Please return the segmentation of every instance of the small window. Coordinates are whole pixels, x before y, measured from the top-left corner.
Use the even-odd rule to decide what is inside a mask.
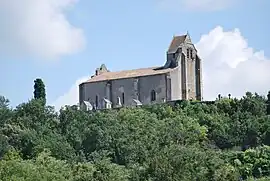
[[[189,49],[187,49],[187,58],[189,58]]]
[[[97,108],[99,105],[98,106],[99,100],[98,94],[97,96],[96,94],[96,98],[95,103]]]
[[[151,101],[155,101],[156,99],[156,93],[153,89],[151,92]]]
[[[193,52],[191,48],[190,53],[190,57],[193,58]]]
[[[126,104],[125,103],[125,95],[123,91],[122,96],[122,105]]]

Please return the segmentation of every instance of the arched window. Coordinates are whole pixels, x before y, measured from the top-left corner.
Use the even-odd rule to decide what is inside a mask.
[[[122,105],[126,104],[125,103],[125,95],[123,91],[122,96]]]
[[[98,95],[96,95],[95,103],[96,105],[96,109],[99,105],[98,106],[99,103],[99,99]]]
[[[151,93],[151,101],[155,101],[156,99],[156,94],[155,90],[152,90]]]

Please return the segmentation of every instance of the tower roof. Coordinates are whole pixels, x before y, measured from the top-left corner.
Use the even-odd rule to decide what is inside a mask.
[[[175,52],[180,45],[180,44],[184,43],[187,36],[188,35],[182,35],[180,36],[174,36],[172,41],[168,50],[168,52]]]

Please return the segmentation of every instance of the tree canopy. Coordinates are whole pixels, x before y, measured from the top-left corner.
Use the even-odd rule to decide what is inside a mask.
[[[37,99],[44,99],[42,100],[46,102],[46,96],[45,85],[42,80],[43,79],[38,78],[34,80],[34,98]]]
[[[165,103],[145,106],[137,108],[126,108],[88,112],[74,108],[74,106],[67,106],[56,113],[53,107],[44,105],[42,100],[38,98],[19,105],[14,109],[9,108],[5,97],[0,97],[0,180],[6,181],[25,180],[88,181],[179,181],[225,181],[254,180],[263,181],[270,180],[270,117],[267,113],[267,97],[248,92],[241,99],[229,98],[222,98],[210,103],[183,101],[173,107]]]
[[[269,90],[267,97],[267,114],[270,114],[270,92]]]
[[[0,95],[0,108],[7,108],[9,104],[9,100],[5,98],[5,97]]]

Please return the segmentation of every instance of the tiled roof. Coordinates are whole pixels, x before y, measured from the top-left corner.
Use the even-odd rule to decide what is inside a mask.
[[[187,35],[183,35],[181,36],[174,36],[173,40],[172,41],[168,50],[168,52],[175,52],[182,42],[183,44],[185,40]]]
[[[160,67],[153,67],[149,68],[144,68],[131,70],[127,70],[115,72],[105,72],[99,75],[93,77],[84,83],[92,82],[96,82],[110,80],[121,79],[128,78],[145,76],[162,74],[165,73],[169,72],[174,69],[169,68],[165,69],[157,69]]]

